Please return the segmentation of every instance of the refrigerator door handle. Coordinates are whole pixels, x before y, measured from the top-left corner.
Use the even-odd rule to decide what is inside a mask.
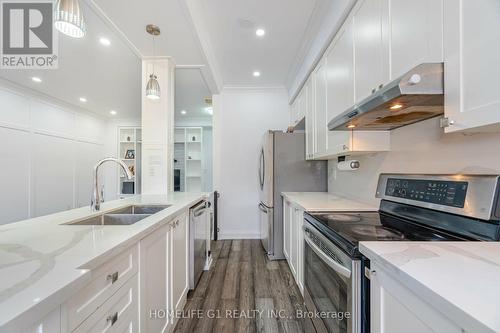
[[[261,211],[267,214],[268,212],[266,207],[261,203],[259,203],[259,206],[258,206]]]
[[[264,150],[262,147],[261,151],[259,165],[259,178],[260,186],[261,190],[263,190],[265,181],[265,161]]]

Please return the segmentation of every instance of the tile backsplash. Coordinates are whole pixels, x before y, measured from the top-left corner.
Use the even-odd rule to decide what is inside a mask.
[[[348,157],[348,159],[355,159],[360,161],[360,168],[356,171],[339,171],[336,167],[336,160],[329,161],[328,184],[329,192],[372,204],[378,204],[375,194],[379,173],[408,173],[453,174],[457,173],[470,174],[500,174],[500,133],[459,133],[445,134],[439,126],[439,117],[391,131],[391,151],[382,153]]]

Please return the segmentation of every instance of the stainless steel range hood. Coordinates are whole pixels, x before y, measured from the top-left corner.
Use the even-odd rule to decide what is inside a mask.
[[[443,63],[424,63],[414,68],[406,74],[384,86],[362,101],[331,120],[328,125],[329,130],[390,130],[441,115],[444,111],[444,86]]]

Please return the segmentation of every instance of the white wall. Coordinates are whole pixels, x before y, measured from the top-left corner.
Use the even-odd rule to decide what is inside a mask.
[[[2,80],[0,86],[0,184],[1,188],[0,201],[0,225],[11,222],[90,204],[92,182],[92,167],[96,161],[104,156],[104,136],[105,120],[97,116],[89,114],[56,100]]]
[[[351,157],[359,160],[361,164],[359,171],[345,172],[336,170],[336,161],[329,161],[329,192],[343,195],[377,205],[379,201],[374,197],[379,173],[461,173],[500,174],[500,155],[499,151],[500,133],[464,134],[457,133],[445,135],[439,125],[439,120],[436,118],[398,129],[391,131],[391,151],[358,157]]]
[[[258,208],[259,198],[259,190],[257,178],[258,159],[261,139],[266,130],[273,129],[286,129],[289,117],[288,93],[285,89],[271,88],[273,89],[224,89],[221,94],[214,96],[214,189],[220,192],[219,211],[219,218],[220,238],[224,239],[237,238],[258,238],[260,233]]]

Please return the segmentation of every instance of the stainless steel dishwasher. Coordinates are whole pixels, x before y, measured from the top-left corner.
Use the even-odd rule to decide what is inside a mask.
[[[209,224],[210,202],[203,200],[191,208],[190,209],[190,217],[189,234],[190,238],[189,259],[189,277],[190,289],[194,289],[196,286],[200,278],[206,263],[208,256],[208,249],[207,244],[209,240],[210,227]]]

